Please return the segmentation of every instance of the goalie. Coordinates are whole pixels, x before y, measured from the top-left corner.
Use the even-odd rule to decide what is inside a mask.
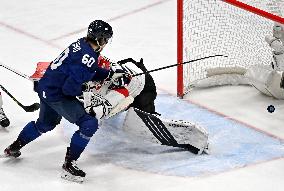
[[[207,152],[208,146],[208,133],[201,127],[196,124],[180,120],[167,120],[160,117],[158,113],[156,113],[154,101],[157,95],[154,81],[143,64],[143,59],[137,62],[130,58],[120,61],[117,63],[111,63],[103,57],[100,62],[102,66],[108,66],[117,71],[120,70],[122,75],[120,79],[111,83],[107,81],[102,83],[96,82],[88,82],[85,86],[85,91],[83,95],[84,99],[83,100],[86,111],[101,120],[106,119],[120,112],[128,109],[124,125],[124,129],[128,132],[142,137],[145,140],[164,145],[182,148],[186,149],[196,154]],[[134,76],[138,73],[144,73],[146,74]]]

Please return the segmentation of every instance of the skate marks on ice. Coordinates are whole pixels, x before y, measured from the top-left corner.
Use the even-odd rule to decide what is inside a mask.
[[[94,164],[109,164],[109,163],[131,169],[167,175],[180,176],[201,176],[208,175],[243,167],[261,162],[267,161],[284,156],[284,142],[275,138],[239,123],[223,117],[185,101],[176,98],[165,94],[159,94],[156,101],[157,111],[161,113],[163,118],[189,120],[201,124],[209,133],[210,155],[196,155],[184,150],[162,145],[151,143],[129,134],[123,130],[123,123],[125,116],[125,112],[119,115],[105,121],[92,139],[87,149],[90,156],[95,160]],[[77,127],[65,122],[64,127],[64,135],[70,137]]]

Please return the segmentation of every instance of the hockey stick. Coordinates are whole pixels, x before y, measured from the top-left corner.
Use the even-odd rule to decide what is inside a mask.
[[[1,62],[0,61],[0,66],[18,75],[24,78],[32,81],[29,76],[18,71],[6,65]]]
[[[180,63],[166,66],[164,67],[158,68],[151,70],[146,71],[141,73],[135,74],[131,77],[133,77],[141,75],[146,74],[157,71],[173,67],[186,64],[202,60],[216,57],[229,57],[225,55],[211,55],[213,56],[209,56],[196,59]],[[136,64],[140,63],[131,58],[128,58],[118,62],[118,64],[124,64],[128,62],[131,62],[135,64]],[[143,62],[143,59],[141,59],[140,62]]]
[[[0,88],[11,98],[22,108],[27,112],[33,112],[39,109],[40,105],[39,103],[35,103],[31,105],[27,106],[24,105],[19,102],[10,92],[1,85],[0,84]]]

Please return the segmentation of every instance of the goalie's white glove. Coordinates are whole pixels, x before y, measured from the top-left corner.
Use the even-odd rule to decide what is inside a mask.
[[[120,65],[115,63],[111,63],[109,77],[108,75],[108,79],[110,79],[115,87],[123,87],[127,86],[130,82],[132,77],[130,72],[124,67]]]

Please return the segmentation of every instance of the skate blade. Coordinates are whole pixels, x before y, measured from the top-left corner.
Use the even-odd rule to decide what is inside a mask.
[[[83,183],[84,179],[84,177],[75,176],[71,174],[70,173],[65,171],[64,169],[63,172],[61,174],[61,178],[66,180],[78,183]]]

